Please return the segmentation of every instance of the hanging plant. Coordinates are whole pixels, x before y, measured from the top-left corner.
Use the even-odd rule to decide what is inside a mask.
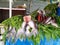
[[[57,3],[53,3],[55,4],[48,4],[44,9],[46,13],[47,16],[55,17],[56,15],[56,13]]]
[[[46,38],[49,42],[50,38],[51,38],[55,39],[60,38],[60,27],[55,27],[51,25],[38,24],[37,22],[38,29],[38,33],[34,38],[33,34],[31,37],[26,37],[29,39],[27,40],[32,40],[34,44],[35,45],[39,44],[41,39],[43,40],[45,36]],[[23,20],[22,16],[15,16],[13,17],[8,19],[2,22],[2,24],[4,24],[7,28],[6,28],[6,32],[4,34],[4,38],[3,38],[6,42],[6,35],[8,31],[7,29],[8,29],[8,24],[9,25],[16,28],[16,33],[19,28],[20,28],[23,21]],[[37,10],[35,11],[32,13],[31,14],[33,20],[35,16],[35,15],[37,12]],[[57,23],[60,19],[59,18],[55,20],[57,20]],[[59,19],[59,20],[58,21],[58,19]],[[59,23],[58,22],[58,24],[59,24]],[[31,32],[31,29],[30,30]]]
[[[17,28],[16,29],[17,32],[19,28],[20,28],[23,21],[22,16],[18,15],[19,16],[14,16],[11,18],[9,18],[1,23],[4,24],[5,30],[6,30],[3,36],[3,40],[6,41],[6,36],[9,30],[9,26]]]
[[[37,9],[30,14],[33,20],[35,20],[35,18],[37,14],[37,11],[40,9]]]

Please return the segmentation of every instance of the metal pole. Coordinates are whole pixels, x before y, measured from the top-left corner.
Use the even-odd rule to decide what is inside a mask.
[[[12,4],[13,0],[9,0],[9,18],[13,17],[12,16]]]

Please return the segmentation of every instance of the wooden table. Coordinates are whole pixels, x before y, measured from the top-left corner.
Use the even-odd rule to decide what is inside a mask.
[[[0,8],[0,22],[4,21],[5,19],[9,18],[9,8]],[[25,15],[26,11],[25,9],[21,8],[12,8],[12,16],[21,15]]]

